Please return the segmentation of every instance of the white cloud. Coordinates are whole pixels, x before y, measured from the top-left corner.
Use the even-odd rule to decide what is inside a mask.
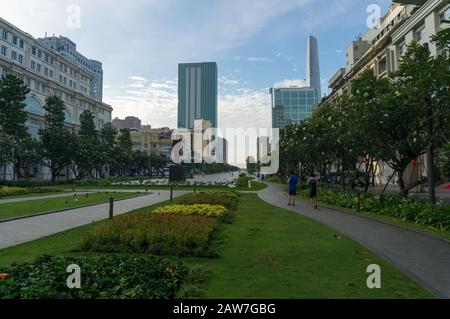
[[[157,81],[155,80],[141,86],[132,85],[112,87],[105,94],[105,102],[114,107],[113,116],[123,118],[130,115],[137,116],[142,120],[144,124],[149,124],[155,127],[167,127],[176,128],[177,122],[178,88],[176,80],[164,81]],[[235,84],[240,80],[231,80],[225,77],[221,77],[222,86],[218,97],[219,103],[218,110],[219,128],[245,128],[254,127],[258,128],[271,127],[271,119],[270,96],[268,88],[259,90],[239,87],[235,89]],[[128,89],[119,89],[122,87],[128,87]]]
[[[305,80],[299,79],[288,79],[281,81],[274,84],[274,87],[279,88],[287,88],[295,86],[296,87],[306,87],[307,85]]]
[[[249,62],[271,62],[272,60],[270,58],[266,57],[248,57],[247,60]]]
[[[134,81],[143,82],[147,82],[147,79],[143,77],[139,76],[130,76],[129,79]]]

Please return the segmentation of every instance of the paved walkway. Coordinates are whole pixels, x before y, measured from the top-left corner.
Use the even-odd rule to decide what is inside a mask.
[[[108,218],[109,212],[109,203],[82,208],[73,209],[68,211],[16,220],[0,224],[0,249],[6,248],[37,239],[94,222]],[[114,206],[114,215],[117,216],[131,211],[137,209],[153,205],[170,199],[170,191],[155,191],[153,194],[116,202]],[[189,192],[175,191],[174,197],[180,196]]]
[[[87,193],[91,193],[91,191],[88,191],[84,192],[74,192],[76,193],[71,192],[67,192],[49,195],[34,196],[18,197],[2,199],[0,199],[0,204],[29,201],[44,199],[48,199],[66,197],[74,196],[76,194],[79,196],[85,195]]]
[[[315,210],[309,205],[299,201],[295,207],[288,207],[287,202],[287,195],[283,185],[269,184],[268,188],[259,193],[260,198],[273,205],[296,212],[333,228],[352,239],[358,242],[385,259],[402,271],[412,277],[439,298],[450,298],[450,243],[427,235],[353,214],[341,212],[332,209],[322,208]]]

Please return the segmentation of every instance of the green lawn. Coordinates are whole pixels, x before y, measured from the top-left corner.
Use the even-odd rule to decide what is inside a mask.
[[[253,194],[241,194],[239,207],[234,224],[224,226],[221,238],[221,257],[217,259],[182,258],[186,263],[207,269],[210,275],[208,281],[202,285],[204,298],[425,298],[432,297],[425,289],[382,259],[348,238],[323,225],[299,215],[267,204]],[[50,254],[57,255],[70,253],[80,242],[81,234],[95,226],[89,225],[49,237],[0,251],[0,265],[5,265],[14,261],[27,261],[41,254]],[[369,290],[366,286],[367,273],[366,269],[369,264],[379,264],[382,270],[382,289]],[[138,211],[150,211],[149,207]]]
[[[139,193],[131,193],[94,193],[87,196],[84,195],[45,199],[40,199],[28,201],[17,202],[0,204],[0,220],[13,218],[54,211],[101,203],[108,202],[110,197],[112,197],[118,200],[137,196]]]

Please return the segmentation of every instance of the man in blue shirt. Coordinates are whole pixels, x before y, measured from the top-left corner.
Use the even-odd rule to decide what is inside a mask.
[[[289,178],[288,180],[289,190],[288,205],[291,206],[295,206],[295,202],[297,193],[298,177],[292,173]]]

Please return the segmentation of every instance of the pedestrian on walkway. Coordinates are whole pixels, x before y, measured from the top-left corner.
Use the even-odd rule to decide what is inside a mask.
[[[317,201],[317,192],[318,182],[316,176],[312,175],[309,179],[308,181],[309,193],[310,201],[314,209],[316,209],[318,208]]]
[[[288,204],[290,206],[295,206],[295,202],[297,193],[298,179],[298,177],[292,172],[288,180],[289,189]]]

